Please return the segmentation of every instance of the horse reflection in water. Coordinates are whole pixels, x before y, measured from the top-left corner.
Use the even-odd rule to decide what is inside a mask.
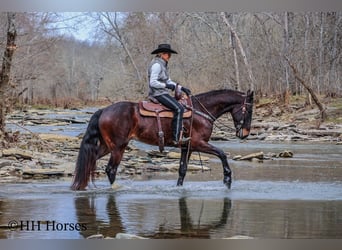
[[[227,223],[232,205],[230,199],[224,198],[219,204],[220,209],[214,209],[210,208],[211,215],[209,219],[202,214],[208,204],[206,200],[191,200],[191,208],[188,204],[187,198],[183,197],[178,199],[178,206],[175,200],[166,200],[166,206],[170,209],[163,209],[163,211],[159,211],[160,208],[156,206],[151,209],[150,205],[153,200],[145,201],[132,204],[127,204],[127,207],[136,209],[135,217],[131,217],[133,213],[128,211],[122,201],[118,201],[114,193],[107,196],[107,203],[105,208],[101,210],[100,205],[104,203],[96,195],[89,197],[84,196],[75,198],[75,205],[77,218],[79,223],[85,223],[88,229],[79,233],[85,238],[95,234],[101,234],[107,237],[115,237],[116,234],[122,232],[135,234],[144,237],[158,239],[187,238],[211,238],[211,233],[224,227]],[[175,205],[179,208],[179,214],[175,212]],[[149,220],[149,215],[153,216],[153,220]],[[196,213],[192,210],[199,211]]]
[[[106,170],[107,175],[110,183],[113,184],[115,180],[118,167],[122,159],[126,147],[131,139],[134,139],[150,145],[158,145],[160,139],[158,135],[158,124],[157,119],[143,116],[139,113],[139,103],[125,101],[116,103],[94,113],[89,122],[88,127],[81,143],[75,170],[75,174],[71,188],[74,190],[82,190],[86,188],[90,179],[94,180],[94,175],[96,168],[96,161],[105,155],[110,154],[110,158]],[[182,186],[187,170],[188,161],[192,152],[201,152],[217,156],[221,160],[223,169],[223,183],[229,188],[231,187],[232,177],[232,173],[228,163],[226,154],[220,149],[214,146],[209,143],[210,137],[212,133],[215,120],[226,113],[230,113],[233,119],[236,132],[236,136],[242,139],[247,137],[250,132],[252,118],[253,100],[254,95],[252,91],[245,93],[233,90],[216,90],[190,97],[193,105],[193,114],[191,118],[183,119],[185,135],[191,137],[191,142],[181,148],[181,154],[179,166],[179,177],[177,183],[178,186]],[[173,146],[171,119],[162,117],[160,122],[164,132],[164,136],[165,146]]]

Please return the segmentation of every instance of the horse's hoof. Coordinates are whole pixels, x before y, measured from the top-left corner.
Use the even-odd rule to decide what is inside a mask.
[[[231,189],[231,180],[228,176],[227,178],[224,178],[223,183],[228,187],[226,188]]]

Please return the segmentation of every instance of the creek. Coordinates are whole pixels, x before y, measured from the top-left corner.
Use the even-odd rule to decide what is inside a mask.
[[[342,238],[342,185],[341,146],[328,144],[286,143],[263,143],[255,141],[244,143],[230,141],[228,142],[213,142],[226,151],[243,154],[257,151],[272,152],[290,149],[294,154],[294,158],[267,160],[260,162],[238,161],[229,160],[233,173],[233,183],[230,191],[222,183],[222,170],[219,161],[214,158],[209,161],[210,171],[199,173],[189,173],[186,177],[183,187],[175,187],[177,174],[150,173],[128,178],[119,176],[115,190],[110,188],[107,179],[96,179],[96,188],[90,188],[86,191],[74,192],[69,189],[71,180],[67,178],[55,180],[36,180],[26,183],[1,183],[0,200],[0,238],[55,238],[59,239],[72,238],[84,238],[99,233],[107,237],[114,237],[118,233],[128,233],[150,238],[224,238],[240,235],[256,238]],[[15,220],[19,227],[8,229],[7,224]]]
[[[83,239],[95,234],[101,234],[105,237],[115,237],[117,233],[127,233],[149,238],[206,238],[217,239],[239,236],[268,239],[335,238],[342,238],[342,146],[331,143],[309,142],[277,142],[250,140],[243,142],[236,140],[214,141],[212,143],[224,150],[228,155],[233,174],[232,188],[228,190],[222,183],[222,168],[219,160],[212,157],[204,164],[212,170],[203,172],[187,173],[183,187],[176,187],[177,173],[149,172],[129,177],[119,175],[114,189],[110,187],[106,178],[98,178],[95,182],[96,186],[84,191],[75,192],[70,190],[71,179],[67,177],[49,180],[31,180],[20,183],[0,183],[0,238],[4,239]],[[47,125],[24,126],[32,131],[59,133],[63,135],[76,136],[85,131],[86,123],[75,123],[65,126]],[[261,151],[265,153],[278,153],[286,150],[293,152],[293,158],[272,158],[268,160],[250,161],[233,161],[232,156],[239,154],[243,155]],[[133,142],[134,146],[147,151],[156,148],[137,142]],[[87,119],[90,115],[76,118]]]

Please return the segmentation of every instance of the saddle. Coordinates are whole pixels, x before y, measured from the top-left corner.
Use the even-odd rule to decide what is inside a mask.
[[[173,118],[173,113],[170,109],[159,103],[157,103],[157,100],[152,99],[149,97],[151,101],[140,101],[139,104],[139,111],[140,115],[147,117],[156,117],[157,121],[158,130],[159,144],[159,151],[162,152],[164,151],[164,133],[162,129],[161,123],[161,119],[159,118]],[[179,99],[177,97],[178,102],[184,106],[185,110],[183,114],[183,118],[190,118],[192,115],[192,111],[190,107],[192,106],[190,98],[184,97],[183,97]]]
[[[158,116],[162,118],[173,118],[173,113],[170,109],[159,103],[157,103],[153,101],[143,101],[139,102],[139,111],[142,116],[152,117],[156,117]],[[185,107],[185,111],[183,115],[183,118],[188,118],[192,116],[192,110],[186,108],[186,107],[190,107],[191,105],[189,98],[183,98],[177,101]]]

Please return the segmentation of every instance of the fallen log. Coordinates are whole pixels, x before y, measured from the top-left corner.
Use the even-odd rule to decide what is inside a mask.
[[[259,152],[250,154],[244,156],[238,155],[234,157],[233,156],[233,160],[252,160],[254,158],[260,159],[264,159],[264,153],[262,152]]]

